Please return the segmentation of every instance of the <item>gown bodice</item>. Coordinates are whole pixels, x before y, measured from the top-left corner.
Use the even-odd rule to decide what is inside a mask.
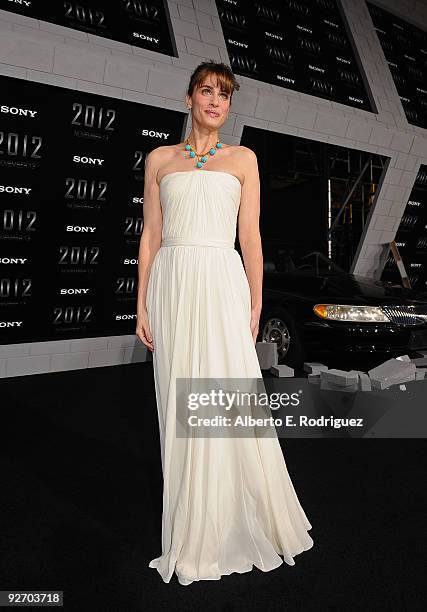
[[[190,170],[173,172],[165,175],[160,182],[160,198],[163,216],[162,239],[162,246],[169,246],[183,244],[194,244],[220,246],[234,248],[236,236],[236,226],[241,194],[241,184],[238,178],[231,173],[205,170]]]

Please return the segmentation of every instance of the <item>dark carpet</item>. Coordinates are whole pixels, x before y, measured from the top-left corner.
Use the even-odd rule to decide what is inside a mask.
[[[224,576],[218,581],[201,581],[182,587],[175,576],[166,585],[156,570],[148,567],[149,560],[161,554],[162,472],[152,362],[24,377],[1,380],[2,429],[1,462],[2,476],[0,590],[63,590],[65,610],[138,612],[146,609],[201,610],[385,610],[420,610],[425,608],[426,514],[426,441],[422,439],[281,439],[287,466],[302,505],[312,525],[313,548],[295,557],[296,566],[285,564],[266,574],[255,567],[251,573]]]

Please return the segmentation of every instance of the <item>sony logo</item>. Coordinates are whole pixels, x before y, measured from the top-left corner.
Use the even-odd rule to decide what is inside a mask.
[[[105,160],[104,159],[96,158],[90,158],[86,156],[73,155],[73,161],[82,163],[86,164],[97,165],[102,165]]]
[[[117,320],[131,320],[136,318],[136,315],[134,314],[130,315],[116,315],[115,318]]]
[[[132,203],[138,204],[143,203],[143,198],[141,197],[133,197],[132,199]]]
[[[363,105],[364,101],[363,100],[352,96],[348,96],[348,99],[352,101],[362,103]]]
[[[32,188],[21,187],[17,187],[0,185],[0,193],[7,193],[20,194],[25,193],[23,194],[29,195],[32,190]]]
[[[89,288],[79,288],[75,289],[71,288],[67,289],[66,288],[62,288],[61,290],[60,288],[60,294],[63,295],[76,295],[85,294],[89,292]]]
[[[18,263],[23,264],[27,262],[29,260],[26,258],[20,258],[4,257],[0,257],[0,263],[5,264],[16,264]]]
[[[10,2],[14,2],[12,3],[20,5],[22,6],[29,7],[31,6],[31,2],[27,0],[7,0]]]
[[[249,45],[248,44],[233,40],[234,39],[228,39],[228,42],[231,44],[245,48],[248,48]]]
[[[143,129],[141,132],[141,135],[146,136],[154,137],[159,138],[163,138],[166,140],[169,136],[170,134],[163,133],[152,130]]]
[[[297,25],[297,29],[310,33],[312,33],[312,30],[308,28],[303,26]]]
[[[66,231],[69,232],[90,233],[88,232],[93,233],[96,231],[96,227],[86,226],[77,226],[67,225],[66,227]]]
[[[342,62],[347,64],[351,64],[351,61],[344,58],[342,58],[338,56],[336,56],[336,60],[340,62]]]
[[[23,322],[21,321],[0,321],[0,326],[1,328],[8,327],[19,327],[21,326]]]
[[[130,264],[135,265],[133,264],[138,264],[138,259],[136,258],[131,259],[127,258],[125,258],[123,262],[123,263],[127,265]]]
[[[279,75],[277,75],[277,78],[285,82],[293,83],[293,84],[295,83],[295,79],[294,79],[287,77]]]
[[[339,24],[337,24],[326,19],[322,20],[328,25],[330,25],[336,28],[340,27],[337,25]]]
[[[408,205],[419,207],[421,204],[422,203],[418,201],[414,201],[410,200],[408,201]]]
[[[2,113],[16,115],[24,116],[28,116],[28,115],[33,118],[34,118],[38,111],[37,111],[15,107],[11,107],[4,105],[3,104],[0,108]]]
[[[140,39],[150,41],[148,42],[153,42],[157,44],[159,43],[159,39],[149,36],[137,32],[133,32],[133,37],[140,38]]]
[[[283,40],[283,36],[278,35],[278,34],[266,31],[265,34],[266,36],[280,40]]]
[[[421,88],[417,87],[416,86],[417,91],[421,92],[422,93],[427,94],[427,91]]]
[[[317,71],[324,73],[325,71],[326,70],[319,67],[309,64],[309,68],[312,70]]]

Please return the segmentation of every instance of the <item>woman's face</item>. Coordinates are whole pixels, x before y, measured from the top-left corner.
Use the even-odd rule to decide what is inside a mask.
[[[191,97],[187,96],[187,104],[192,106],[193,120],[195,119],[200,123],[208,126],[212,128],[218,128],[226,121],[231,102],[230,95],[218,86],[215,75],[208,75],[202,83],[202,86],[195,88]]]

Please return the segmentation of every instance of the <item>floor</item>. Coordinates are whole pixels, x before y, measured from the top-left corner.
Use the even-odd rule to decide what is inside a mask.
[[[295,558],[296,566],[283,565],[267,574],[256,569],[246,574],[225,576],[219,581],[194,583],[186,587],[179,585],[175,576],[168,585],[147,562],[160,554],[162,478],[152,362],[9,379],[1,381],[2,430],[1,459],[2,488],[0,573],[2,590],[59,589],[64,592],[64,610],[139,612],[146,609],[201,610],[295,610],[402,609],[421,610],[426,598],[425,564],[426,558],[426,439],[281,439],[288,469],[302,504],[312,524],[314,547]]]

